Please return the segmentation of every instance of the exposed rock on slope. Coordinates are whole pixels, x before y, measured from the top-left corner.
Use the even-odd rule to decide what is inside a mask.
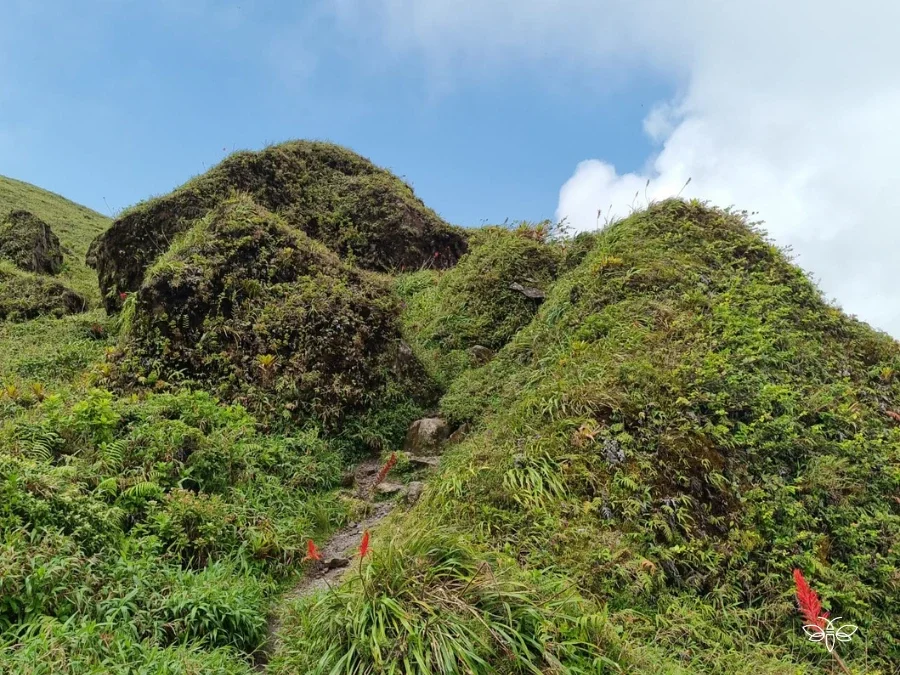
[[[0,257],[27,271],[44,274],[59,274],[63,264],[63,257],[59,240],[48,225],[30,212],[16,209],[0,219]]]
[[[396,298],[372,275],[346,264],[333,252],[244,196],[227,200],[184,234],[150,270],[126,317],[126,355],[121,370],[130,377],[168,380],[180,377],[198,381],[226,398],[236,399],[271,417],[313,417],[331,428],[348,413],[375,408],[399,396],[428,396],[427,381],[417,363],[400,362],[399,309]]]
[[[57,276],[59,281],[87,300],[89,308],[97,307],[99,300],[97,274],[85,264],[84,257],[91,241],[110,225],[111,220],[85,207],[33,185],[5,177],[0,175],[0,220],[4,214],[14,211],[27,211],[48,225],[59,239],[61,251],[64,257],[62,268]]]
[[[120,306],[119,293],[135,291],[141,284],[146,269],[167,249],[174,237],[236,191],[250,194],[259,205],[282,216],[286,224],[300,229],[359,266],[372,270],[417,269],[424,265],[439,267],[452,265],[467,248],[463,231],[445,223],[416,197],[410,187],[395,176],[349,150],[328,143],[293,141],[255,152],[237,152],[217,166],[165,196],[141,203],[121,215],[109,230],[93,241],[87,260],[97,269],[102,293],[111,312]]]

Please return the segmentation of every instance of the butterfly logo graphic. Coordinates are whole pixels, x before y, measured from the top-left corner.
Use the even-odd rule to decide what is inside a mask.
[[[824,627],[814,624],[804,625],[803,628],[807,635],[809,640],[815,642],[823,642],[830,653],[833,652],[837,642],[850,642],[852,636],[858,629],[857,625],[845,624],[835,629],[834,623],[842,617],[836,617],[829,619],[825,617],[820,617],[825,623]]]

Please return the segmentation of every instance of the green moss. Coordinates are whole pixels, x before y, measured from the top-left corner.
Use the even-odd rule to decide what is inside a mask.
[[[416,395],[426,396],[429,388],[415,359],[401,359],[398,302],[380,280],[341,261],[334,253],[244,196],[228,200],[186,233],[149,271],[126,316],[125,353],[120,375],[131,382],[154,384],[162,381],[192,380],[231,400],[238,400],[269,419],[313,420],[333,430],[351,413],[361,414],[391,403],[398,405]]]
[[[425,271],[399,277],[394,286],[408,304],[404,316],[404,332],[424,363],[428,364],[436,379],[446,385],[465,369],[480,364],[479,355],[470,353],[471,348],[479,346],[494,352],[508,342],[516,332],[529,323],[539,308],[542,299],[527,297],[518,287],[546,292],[556,277],[563,259],[564,250],[561,244],[543,241],[541,229],[522,226],[517,229],[490,227],[472,233],[470,250],[453,269],[442,273]]]
[[[89,258],[98,270],[102,295],[110,312],[121,307],[119,293],[138,290],[147,268],[166,250],[174,238],[236,191],[247,193],[260,205],[282,216],[289,226],[300,229],[356,264],[374,271],[452,265],[465,249],[464,231],[449,226],[417,198],[410,187],[398,178],[345,148],[326,143],[293,141],[255,152],[237,152],[203,175],[193,179],[169,194],[140,204],[121,214],[112,227],[92,244]]]
[[[0,261],[0,320],[22,321],[46,315],[56,317],[60,317],[85,311],[87,304],[85,299],[59,282],[47,278],[43,276],[25,272],[8,263]]]

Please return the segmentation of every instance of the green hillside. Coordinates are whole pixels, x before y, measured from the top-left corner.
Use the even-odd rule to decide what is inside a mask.
[[[59,238],[64,250],[64,265],[57,279],[96,305],[99,299],[96,275],[84,262],[89,245],[94,238],[109,227],[111,219],[55,194],[32,185],[9,178],[0,176],[0,217],[12,210],[27,210],[47,223]]]
[[[131,208],[92,248],[110,290],[108,310],[0,323],[0,673],[473,674],[609,674],[810,675],[823,672],[889,675],[900,657],[900,343],[826,303],[816,286],[743,214],[680,198],[656,203],[599,231],[570,238],[546,223],[458,231],[418,201],[409,188],[348,149],[296,141],[257,153],[239,153],[173,193]],[[80,258],[108,221],[52,196],[42,212],[37,189],[6,180],[0,186],[51,226],[68,249],[62,280],[75,285],[98,281]],[[802,570],[829,615],[859,628],[833,655],[806,637],[795,597],[794,570]],[[113,244],[138,249],[144,240],[159,244],[134,266],[115,260]]]
[[[831,614],[857,626],[867,639],[843,648],[857,660],[859,672],[886,672],[900,660],[900,498],[900,430],[889,412],[900,402],[900,348],[895,341],[827,305],[811,282],[738,214],[672,199],[615,224],[596,237],[583,262],[556,283],[539,312],[487,365],[463,370],[440,404],[449,420],[470,423],[474,431],[450,456],[416,510],[397,522],[391,546],[375,554],[362,584],[294,606],[276,672],[365,672],[380,663],[427,663],[414,672],[438,671],[449,660],[453,672],[628,672],[805,673],[829,662],[828,653],[805,640],[793,600],[792,569],[806,570]],[[464,261],[408,302],[418,315],[426,305],[446,317],[445,299],[481,277]],[[485,303],[505,301],[496,293],[450,306],[457,322],[477,320]],[[435,361],[432,323],[413,321],[411,340]],[[510,651],[520,664],[506,671]],[[422,641],[429,629],[445,637]],[[570,604],[557,603],[566,586]],[[401,278],[401,288],[423,286]],[[477,561],[492,561],[491,575]]]

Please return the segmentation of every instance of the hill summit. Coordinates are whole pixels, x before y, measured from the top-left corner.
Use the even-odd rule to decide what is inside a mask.
[[[92,243],[87,261],[96,268],[108,312],[117,310],[121,303],[119,294],[138,290],[147,268],[169,247],[174,237],[237,191],[248,194],[261,206],[279,215],[288,226],[297,228],[362,268],[380,271],[451,266],[467,248],[464,232],[447,224],[417,198],[410,187],[394,175],[345,148],[323,142],[291,141],[256,152],[239,152],[168,194],[139,204],[120,215],[110,228]]]

